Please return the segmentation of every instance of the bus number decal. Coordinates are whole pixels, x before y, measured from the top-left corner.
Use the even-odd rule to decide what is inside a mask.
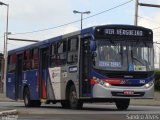
[[[112,62],[100,61],[99,64],[100,67],[114,67],[112,68],[117,67],[121,67],[121,63],[119,62]]]
[[[69,72],[73,73],[71,72],[77,72],[78,69],[77,66],[71,66],[73,67],[69,67]]]
[[[140,84],[145,84],[145,80],[140,80]]]

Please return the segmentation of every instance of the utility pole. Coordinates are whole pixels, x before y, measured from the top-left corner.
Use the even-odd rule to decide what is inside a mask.
[[[8,4],[1,2],[0,1],[0,5],[3,5],[7,7],[7,16],[6,21],[7,19],[6,24],[6,32],[5,36],[6,34],[5,39],[5,48],[4,53],[5,51],[4,58],[4,62],[5,60],[4,65],[4,80],[3,78],[4,86],[4,92],[6,96],[6,77],[7,63],[7,55],[8,57],[7,47],[8,33],[8,26],[9,12],[9,4]]]
[[[134,25],[137,26],[138,24],[138,0],[135,0],[135,16]]]
[[[135,16],[134,25],[136,25],[137,27],[138,23],[138,6],[151,7],[153,7],[160,8],[160,5],[152,4],[143,3],[139,3],[139,1],[137,0],[135,0]]]

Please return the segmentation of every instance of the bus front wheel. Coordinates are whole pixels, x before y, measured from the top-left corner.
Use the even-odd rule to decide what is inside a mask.
[[[120,110],[127,110],[129,106],[130,103],[130,99],[120,99],[115,101],[117,109]]]
[[[77,96],[76,90],[74,85],[73,84],[70,88],[69,97],[70,108],[73,109],[81,109],[83,105],[83,102],[78,99]]]

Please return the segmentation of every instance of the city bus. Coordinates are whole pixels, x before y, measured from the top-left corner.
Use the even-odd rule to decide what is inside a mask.
[[[11,99],[18,100],[24,100],[24,105],[27,107],[37,107],[41,106],[41,103],[54,103],[60,102],[63,108],[80,109],[83,107],[83,103],[88,102],[88,103],[101,102],[114,102],[118,110],[125,110],[129,107],[130,99],[149,99],[153,98],[154,92],[154,63],[153,40],[153,34],[152,30],[140,26],[124,25],[104,25],[102,26],[95,26],[71,33],[52,38],[42,41],[23,47],[12,50],[8,52],[8,61],[6,85],[6,96]]]

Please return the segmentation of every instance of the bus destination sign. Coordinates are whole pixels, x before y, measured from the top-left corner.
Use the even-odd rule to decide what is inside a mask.
[[[104,34],[109,35],[114,35],[127,36],[138,36],[139,37],[144,36],[144,35],[143,31],[139,30],[133,30],[119,29],[104,29]]]

